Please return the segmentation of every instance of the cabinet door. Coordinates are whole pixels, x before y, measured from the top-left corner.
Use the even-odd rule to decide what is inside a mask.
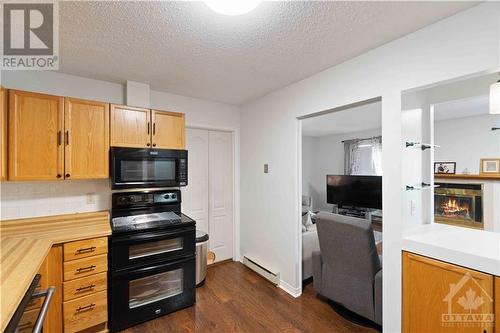
[[[7,90],[0,86],[0,128],[1,132],[0,139],[1,150],[0,161],[0,180],[7,180]]]
[[[500,333],[500,277],[496,276],[498,277],[495,277],[495,331],[496,333]]]
[[[405,252],[403,256],[403,333],[437,333],[441,332],[466,333],[493,333],[493,311],[494,307],[493,282],[493,276],[447,263]]]
[[[65,101],[65,134],[64,138],[65,144],[65,179],[85,179],[108,178],[109,172],[109,104],[98,102],[66,98]]]
[[[9,95],[9,176],[9,180],[51,180],[62,179],[63,167],[63,151],[62,140],[63,118],[64,101],[62,97],[10,90]]]
[[[177,113],[162,111],[152,110],[153,133],[152,140],[153,147],[159,148],[178,149],[185,149],[185,115],[181,113]]]
[[[151,141],[151,113],[149,109],[136,108],[132,107],[116,105],[111,105],[111,133],[110,131],[111,138],[110,142],[111,146],[130,147],[141,148],[146,147],[150,147]]]

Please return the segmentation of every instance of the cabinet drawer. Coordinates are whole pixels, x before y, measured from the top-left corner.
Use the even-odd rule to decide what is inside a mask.
[[[63,283],[63,300],[66,301],[91,294],[97,292],[102,291],[107,289],[107,272],[101,273],[73,280]]]
[[[31,333],[34,327],[36,321],[40,312],[39,309],[33,309],[35,310],[25,311],[23,314],[19,322],[18,327],[16,332],[21,333]]]
[[[64,253],[64,261],[68,261],[107,253],[107,248],[108,240],[106,236],[101,238],[97,238],[65,243],[63,247]]]
[[[95,256],[82,259],[74,260],[68,262],[64,262],[64,281],[68,281],[74,279],[92,275],[103,272],[107,271],[107,254],[103,254],[101,255]]]
[[[107,321],[107,291],[103,291],[63,303],[64,333],[71,333],[80,331]]]

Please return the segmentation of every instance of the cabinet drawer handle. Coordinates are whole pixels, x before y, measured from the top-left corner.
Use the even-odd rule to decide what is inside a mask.
[[[95,246],[90,246],[92,247],[85,248],[81,248],[76,251],[78,255],[79,254],[89,252],[93,252],[96,248]]]
[[[96,304],[92,303],[91,304],[84,306],[79,307],[75,310],[78,312],[81,312],[86,310],[90,310],[94,308]]]
[[[92,284],[84,287],[80,287],[75,290],[78,292],[84,291],[88,290],[92,290],[96,285]]]
[[[91,266],[79,268],[75,271],[79,272],[93,270],[97,267],[95,265],[91,265]]]

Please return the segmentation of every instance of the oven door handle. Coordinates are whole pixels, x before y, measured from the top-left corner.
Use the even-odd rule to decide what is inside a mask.
[[[51,286],[46,290],[42,292],[38,292],[33,294],[32,298],[45,297],[45,299],[40,310],[40,312],[33,328],[32,333],[40,333],[42,329],[44,321],[48,311],[49,306],[54,294],[56,289],[54,289],[56,288]]]
[[[133,243],[144,242],[165,238],[170,238],[181,237],[188,233],[192,232],[194,233],[196,229],[192,228],[179,229],[175,231],[168,232],[150,233],[146,233],[127,236],[120,237],[116,237],[112,238],[112,242],[116,244],[123,243]]]
[[[169,263],[163,263],[137,269],[132,269],[132,274],[130,269],[127,269],[114,271],[111,273],[115,276],[131,276],[142,275],[142,273],[150,272],[151,273],[158,271],[163,271],[167,268],[190,261],[191,260],[195,260],[196,258],[195,254],[191,254],[176,259],[168,262]]]

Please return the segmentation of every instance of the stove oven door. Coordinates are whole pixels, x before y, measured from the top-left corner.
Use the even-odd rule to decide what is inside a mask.
[[[172,230],[153,231],[117,236],[114,235],[110,240],[110,264],[113,271],[128,269],[136,267],[151,265],[153,263],[170,260],[195,254],[195,227],[185,227]]]
[[[195,256],[175,260],[171,262],[129,271],[112,272],[110,282],[110,322],[112,333],[131,326],[194,304],[195,300]]]

